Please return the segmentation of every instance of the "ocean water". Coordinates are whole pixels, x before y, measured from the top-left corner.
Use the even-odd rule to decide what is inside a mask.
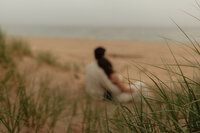
[[[161,42],[166,40],[162,38],[167,38],[174,41],[185,42],[189,41],[187,39],[181,31],[176,27],[122,27],[118,28],[108,27],[80,27],[50,26],[2,26],[3,31],[5,31],[8,35],[29,36],[50,37],[71,38],[81,39],[85,39],[112,40],[128,40],[135,41],[156,42]],[[200,39],[200,27],[183,27],[184,31],[192,38],[195,38],[198,42]]]

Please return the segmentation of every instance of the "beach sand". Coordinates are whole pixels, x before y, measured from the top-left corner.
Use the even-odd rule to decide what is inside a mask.
[[[54,89],[58,86],[63,90],[63,94],[70,100],[72,96],[72,102],[75,100],[80,101],[84,104],[85,95],[84,91],[85,83],[85,71],[86,67],[90,62],[94,60],[93,52],[96,47],[101,46],[106,48],[106,56],[112,63],[114,67],[114,70],[130,80],[132,82],[139,80],[143,81],[150,86],[155,86],[154,84],[146,74],[154,77],[150,74],[154,74],[160,78],[164,82],[169,82],[170,78],[173,79],[177,77],[170,75],[169,77],[169,73],[160,69],[155,67],[163,67],[162,64],[165,63],[171,64],[175,64],[175,60],[172,55],[169,48],[170,47],[179,63],[186,63],[182,57],[189,59],[190,61],[194,60],[195,53],[191,51],[191,49],[187,47],[192,45],[187,45],[171,43],[168,46],[166,42],[155,43],[151,42],[120,41],[92,40],[69,39],[63,38],[53,38],[31,37],[19,37],[28,42],[33,52],[34,56],[32,57],[24,57],[18,61],[18,67],[22,74],[27,75],[27,84],[30,84],[30,89],[34,88],[34,93],[39,87],[41,80],[46,78],[49,79],[49,82],[45,82],[50,88]],[[52,53],[61,64],[70,64],[77,67],[76,69],[64,70],[57,67],[45,64],[38,66],[37,57],[39,53],[44,51],[48,51]],[[81,132],[81,123],[82,121],[81,110],[79,107],[78,114],[72,124],[72,132]],[[58,122],[56,126],[55,131],[59,133],[62,132],[66,132],[66,123]],[[185,75],[192,78],[195,71],[194,69],[185,67],[181,67]],[[105,102],[93,101],[99,105],[103,104]],[[114,108],[114,105],[107,103],[105,103],[109,105],[109,108]],[[200,59],[196,57],[198,60]]]
[[[84,84],[84,79],[85,69],[88,63],[94,60],[93,52],[96,47],[101,46],[107,49],[106,56],[112,63],[114,67],[114,70],[122,75],[127,78],[130,78],[133,82],[136,80],[141,80],[153,86],[153,82],[144,74],[149,72],[154,74],[164,81],[168,82],[169,76],[167,72],[157,68],[150,66],[152,65],[159,66],[164,63],[175,64],[175,61],[170,51],[169,46],[171,48],[179,63],[185,63],[182,57],[184,57],[190,60],[195,60],[188,52],[192,51],[186,45],[180,44],[171,43],[167,45],[164,41],[159,43],[147,42],[122,41],[96,40],[83,40],[77,39],[55,38],[28,37],[23,37],[22,39],[27,41],[30,45],[35,55],[36,54],[41,51],[49,51],[56,56],[60,63],[70,63],[75,64],[79,67],[80,71],[79,76],[82,83]],[[194,70],[183,67],[182,69],[186,75],[191,76],[193,75]],[[150,65],[146,65],[142,63],[152,64]],[[143,67],[136,68],[141,65]]]

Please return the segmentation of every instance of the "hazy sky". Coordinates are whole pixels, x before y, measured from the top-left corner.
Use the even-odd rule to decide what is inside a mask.
[[[196,21],[190,21],[193,19],[180,10],[184,10],[198,16],[200,13],[200,9],[196,8],[195,0],[0,0],[0,25],[10,25],[17,24],[24,25],[22,24],[31,25],[46,25],[83,26],[147,26],[167,26],[173,24],[169,18],[173,18],[176,22],[187,26],[200,24]]]

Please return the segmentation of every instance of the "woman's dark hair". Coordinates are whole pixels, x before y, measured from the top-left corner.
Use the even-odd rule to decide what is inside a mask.
[[[96,60],[97,60],[99,67],[101,67],[104,71],[106,74],[109,79],[110,77],[110,75],[114,72],[112,68],[112,65],[109,60],[107,60],[104,56],[106,50],[104,48],[100,47],[99,47],[97,48],[96,48],[94,52]],[[104,93],[104,97],[105,99],[112,100],[113,98],[112,93],[111,91],[106,89]]]
[[[104,48],[100,47],[99,47],[95,49],[95,58],[97,59],[99,67],[101,67],[104,71],[108,77],[109,79],[110,77],[110,75],[114,72],[112,66],[112,65],[109,60],[107,60],[104,56],[106,50]]]
[[[97,47],[99,48],[96,48],[94,52],[95,56],[95,57],[97,60],[102,58],[103,57],[106,50],[102,47]]]

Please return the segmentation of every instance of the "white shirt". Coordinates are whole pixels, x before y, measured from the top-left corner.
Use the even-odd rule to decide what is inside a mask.
[[[118,95],[122,92],[121,91],[116,85],[114,85],[106,75],[102,68],[99,67],[97,63],[97,61],[94,61],[89,64],[86,69],[86,91],[91,97],[95,99],[102,100],[104,97],[104,93],[106,89],[110,90],[111,91],[113,95]]]

